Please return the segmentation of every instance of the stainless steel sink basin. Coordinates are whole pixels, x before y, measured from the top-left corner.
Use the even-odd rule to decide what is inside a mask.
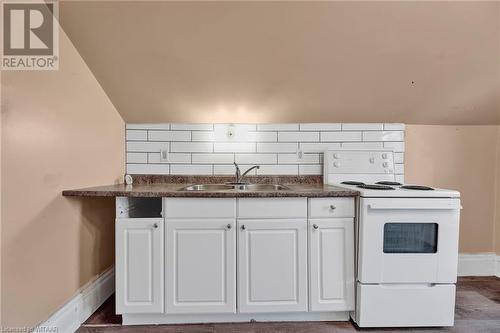
[[[268,191],[266,192],[275,191],[290,190],[290,188],[284,185],[278,184],[194,184],[183,188],[182,187],[181,191],[226,191],[230,190],[237,191]]]
[[[219,191],[232,190],[235,188],[231,185],[221,184],[195,184],[183,188],[180,190],[185,191]]]
[[[279,184],[246,184],[244,185],[234,185],[235,189],[243,191],[273,191],[290,190],[290,188],[286,186]]]

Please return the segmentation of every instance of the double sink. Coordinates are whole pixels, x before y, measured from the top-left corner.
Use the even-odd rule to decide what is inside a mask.
[[[195,184],[179,189],[182,191],[208,192],[227,191],[236,191],[259,192],[268,192],[283,191],[290,190],[290,188],[284,185],[278,184],[251,184],[243,181],[243,177],[244,177],[251,171],[255,169],[259,169],[261,167],[259,165],[255,165],[246,170],[245,172],[241,173],[239,165],[237,163],[233,163],[235,167],[235,182],[231,182],[222,184]]]
[[[182,188],[181,191],[195,191],[199,192],[206,191],[204,192],[229,191],[262,191],[266,192],[283,191],[290,190],[290,188],[284,185],[278,184],[249,184],[243,183],[233,184],[229,183],[227,184],[195,184]]]

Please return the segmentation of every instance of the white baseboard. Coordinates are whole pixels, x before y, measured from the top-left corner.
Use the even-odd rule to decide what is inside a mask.
[[[500,256],[498,256],[494,253],[480,253],[478,254],[459,254],[458,263],[458,276],[500,276]]]
[[[101,306],[103,302],[111,296],[115,290],[115,269],[112,267],[103,273],[95,280],[82,288],[82,290],[45,321],[37,327],[39,330],[35,329],[34,332],[53,332],[47,329],[57,328],[57,333],[72,333],[76,331],[85,320]]]
[[[496,261],[496,272],[495,276],[500,278],[500,256],[497,256]]]

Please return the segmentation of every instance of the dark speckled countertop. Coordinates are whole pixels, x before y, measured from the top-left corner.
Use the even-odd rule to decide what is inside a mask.
[[[272,191],[237,191],[233,190],[217,191],[183,191],[180,189],[193,184],[219,184],[234,180],[230,177],[210,176],[134,176],[134,185],[129,185],[119,184],[93,187],[63,191],[63,196],[100,197],[114,197],[118,196],[139,197],[347,197],[358,196],[358,192],[334,186],[323,185],[320,176],[305,176],[301,177],[289,176],[261,176],[249,177],[245,180],[251,183],[285,184],[290,190]]]

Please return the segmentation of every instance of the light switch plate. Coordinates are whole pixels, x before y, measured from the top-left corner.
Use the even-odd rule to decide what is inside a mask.
[[[160,150],[160,161],[163,162],[168,162],[169,160],[169,151],[166,149],[162,149],[164,150]]]

